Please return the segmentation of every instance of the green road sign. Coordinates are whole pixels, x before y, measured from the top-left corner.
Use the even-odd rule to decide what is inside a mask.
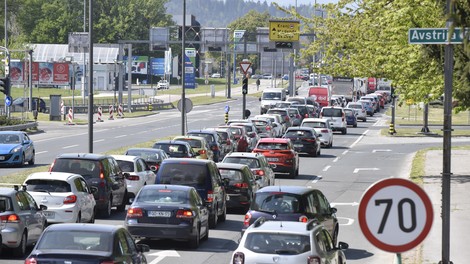
[[[445,28],[410,28],[408,34],[408,42],[411,44],[462,44],[464,38],[466,34],[468,38],[469,31],[470,32],[468,27],[463,32],[461,28],[454,28],[452,35],[449,35],[449,29]]]

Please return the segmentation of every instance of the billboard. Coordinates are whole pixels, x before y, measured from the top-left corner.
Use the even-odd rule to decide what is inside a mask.
[[[147,75],[148,73],[149,56],[132,56],[132,66],[131,73],[134,74],[142,74]],[[127,75],[127,71],[128,67],[127,64],[128,56],[124,56],[123,59],[123,60],[125,64],[126,73]]]
[[[69,85],[69,79],[71,75],[71,68],[69,63],[37,62],[33,62],[32,67],[32,81],[35,85],[39,84],[44,85]],[[22,85],[27,84],[28,80],[29,68],[28,62],[15,61],[10,63],[11,67],[11,83],[15,85]]]

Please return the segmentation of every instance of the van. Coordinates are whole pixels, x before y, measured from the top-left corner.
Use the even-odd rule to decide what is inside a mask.
[[[317,102],[319,103],[321,107],[325,107],[329,105],[329,103],[330,93],[329,88],[323,87],[311,87],[309,88],[308,97],[315,97]]]
[[[277,103],[286,100],[286,90],[282,88],[267,88],[269,89],[264,89],[261,97],[259,100],[261,101],[260,110],[260,114],[264,114],[265,113]]]
[[[347,133],[347,125],[345,117],[345,113],[342,107],[338,107],[331,106],[327,107],[323,107],[321,110],[320,114],[320,118],[322,118],[327,119],[330,123],[331,127],[333,131],[341,131],[343,135]]]

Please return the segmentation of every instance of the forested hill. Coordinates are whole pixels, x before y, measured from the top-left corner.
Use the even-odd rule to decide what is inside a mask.
[[[220,28],[225,27],[233,21],[245,15],[248,11],[253,10],[257,11],[261,13],[268,11],[272,17],[286,17],[287,15],[283,12],[279,10],[273,5],[268,4],[266,1],[257,1],[231,0],[186,0],[186,13],[194,15],[197,21],[204,27],[216,27]],[[182,4],[182,0],[169,0],[166,6],[168,14],[174,15],[183,15]],[[314,13],[313,5],[299,5],[297,9],[303,16],[312,17]]]

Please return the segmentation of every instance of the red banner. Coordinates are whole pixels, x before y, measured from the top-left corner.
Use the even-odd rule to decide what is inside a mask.
[[[53,70],[53,82],[61,82],[65,83],[69,82],[69,64],[67,63],[54,63]]]

